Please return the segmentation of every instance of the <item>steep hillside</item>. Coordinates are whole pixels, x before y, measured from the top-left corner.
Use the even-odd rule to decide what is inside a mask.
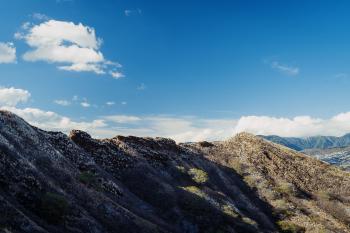
[[[350,217],[347,211],[350,206],[350,175],[334,167],[296,152],[268,142],[253,135],[242,133],[227,141],[211,143],[203,142],[178,145],[170,139],[158,138],[145,138],[117,136],[111,139],[97,140],[90,137],[87,133],[75,130],[68,136],[58,132],[46,132],[31,126],[10,112],[0,111],[0,232],[164,232],[214,232],[350,232]]]
[[[345,135],[341,137],[327,136],[318,136],[302,138],[290,137],[282,137],[274,135],[266,136],[260,136],[268,140],[285,146],[295,150],[299,151],[307,149],[326,149],[338,147],[345,147],[350,146],[350,134]]]

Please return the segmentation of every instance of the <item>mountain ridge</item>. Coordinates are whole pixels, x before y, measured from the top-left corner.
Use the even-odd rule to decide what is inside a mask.
[[[350,232],[348,216],[345,210],[350,207],[350,174],[332,166],[302,154],[268,142],[251,134],[241,133],[226,141],[177,144],[172,139],[125,136],[117,136],[110,139],[94,139],[84,131],[73,130],[69,136],[59,132],[49,132],[33,127],[17,116],[7,111],[0,111],[0,208],[4,214],[0,215],[0,232],[97,232],[186,232],[190,233],[243,232],[319,232],[324,229],[333,232]]]

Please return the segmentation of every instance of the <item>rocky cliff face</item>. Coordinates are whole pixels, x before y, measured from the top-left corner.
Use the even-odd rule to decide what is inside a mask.
[[[69,136],[58,132],[46,132],[31,126],[11,112],[0,111],[0,232],[163,232],[186,232],[190,233],[211,232],[350,232],[349,222],[350,190],[350,175],[334,167],[296,152],[270,143],[252,135],[243,133],[227,141],[214,143],[204,142],[179,145],[169,139],[128,137],[118,136],[112,139],[96,140],[83,131],[72,131]]]

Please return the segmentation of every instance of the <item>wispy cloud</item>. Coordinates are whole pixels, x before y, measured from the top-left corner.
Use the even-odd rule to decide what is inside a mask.
[[[72,103],[70,101],[66,100],[54,100],[54,103],[62,106],[68,106]]]
[[[40,13],[34,13],[30,16],[33,16],[31,17],[37,20],[44,21],[50,20],[50,16],[49,18],[47,15]]]
[[[145,84],[144,83],[140,83],[142,84],[138,85],[136,89],[141,91],[146,89],[147,88]]]
[[[142,119],[136,116],[120,115],[113,115],[111,116],[105,116],[104,119],[105,119],[112,122],[119,123],[131,123],[136,122],[141,120]]]
[[[346,73],[338,73],[333,76],[337,79],[344,80],[348,78],[348,74]]]
[[[80,103],[82,107],[87,108],[88,108],[92,105],[86,101],[84,101]]]
[[[119,79],[124,77],[126,76],[122,73],[118,71],[111,71],[109,72],[112,77],[116,79]]]
[[[110,106],[115,105],[115,102],[113,101],[109,101],[105,103],[107,104],[105,105]]]
[[[272,61],[270,64],[273,69],[278,71],[282,73],[290,76],[294,76],[298,75],[300,71],[299,67],[292,66],[280,63],[281,62],[276,61]]]
[[[142,15],[142,10],[138,8],[136,9],[128,9],[124,10],[124,12],[125,16],[129,16]]]

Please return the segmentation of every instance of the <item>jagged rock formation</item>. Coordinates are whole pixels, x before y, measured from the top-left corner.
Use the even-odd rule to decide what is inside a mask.
[[[46,132],[29,125],[23,120],[10,112],[0,111],[0,232],[150,232],[185,232],[189,233],[210,232],[328,232],[350,232],[347,209],[350,202],[350,175],[332,166],[271,143],[252,135],[243,133],[227,141],[214,143],[206,142],[183,144],[176,144],[173,140],[161,138],[145,138],[117,136],[111,139],[97,140],[92,138],[85,132],[74,130],[69,136],[58,132]]]

